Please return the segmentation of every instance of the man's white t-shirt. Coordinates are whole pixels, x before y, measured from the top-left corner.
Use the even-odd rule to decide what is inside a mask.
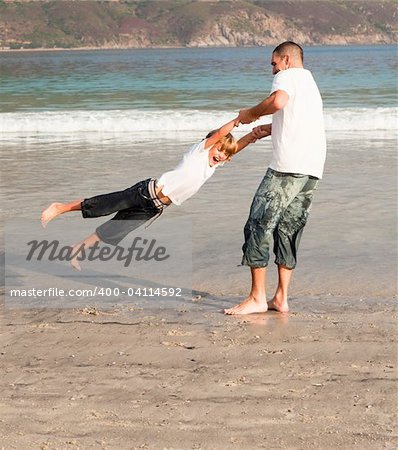
[[[326,142],[324,126],[322,98],[311,72],[303,68],[291,68],[279,72],[275,75],[271,91],[283,90],[289,95],[289,99],[285,107],[273,114],[272,123],[273,158],[269,167],[280,172],[295,173],[314,176],[318,178],[322,178],[326,154]]]
[[[185,154],[182,160],[174,170],[165,173],[157,180],[157,185],[162,186],[162,193],[170,198],[173,204],[180,205],[186,200],[195,194],[206,181],[214,174],[216,167],[222,164],[217,164],[211,167],[209,164],[209,152],[204,147],[206,138],[199,143],[192,146]]]

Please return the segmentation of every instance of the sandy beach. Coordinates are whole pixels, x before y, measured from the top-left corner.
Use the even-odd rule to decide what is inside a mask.
[[[291,311],[287,316],[274,313],[241,317],[225,317],[221,311],[242,299],[249,286],[247,268],[239,267],[241,232],[263,156],[255,146],[249,159],[241,159],[224,171],[182,210],[170,210],[170,218],[188,215],[193,221],[193,296],[167,307],[153,301],[143,305],[132,300],[121,306],[116,299],[108,299],[114,308],[106,310],[100,298],[93,298],[74,309],[2,310],[0,364],[2,369],[0,409],[0,449],[34,449],[47,450],[70,449],[221,449],[377,449],[397,447],[397,349],[395,265],[397,246],[386,238],[394,235],[395,218],[388,199],[394,195],[389,182],[396,172],[391,158],[369,151],[362,157],[364,168],[384,164],[375,189],[366,171],[355,174],[355,185],[346,182],[350,174],[350,165],[343,169],[339,165],[338,141],[330,145],[328,174],[319,191],[301,251],[301,262],[293,280],[290,303]],[[59,187],[43,177],[25,176],[54,155],[46,146],[47,153],[26,152],[8,162],[13,178],[6,174],[5,218],[18,214],[30,220],[42,209],[43,201],[32,187],[27,192],[15,174],[45,193],[45,198],[57,198]],[[62,189],[75,195],[69,186],[74,183],[80,190],[94,191],[91,177],[84,178],[84,166],[70,176],[61,173],[54,163],[48,165],[64,184]],[[117,167],[116,151],[102,146],[103,157],[116,167],[100,179],[109,186],[127,185],[130,178],[138,177],[138,168],[123,174],[124,180],[114,179]],[[62,232],[68,224],[76,237],[84,234],[75,227],[81,222],[75,216],[50,223],[48,233]],[[150,173],[151,153],[142,152],[140,171]],[[90,163],[96,152],[86,151],[86,166],[99,178],[101,169]],[[274,293],[276,273],[272,263],[269,273],[268,297]],[[216,221],[212,219],[214,195],[221,199]],[[153,225],[153,230],[168,221],[165,216]],[[231,178],[235,181],[230,190],[223,189]],[[15,192],[22,190],[16,210]],[[174,155],[166,153],[164,164]],[[121,145],[118,150],[121,158],[125,149]],[[232,228],[225,230],[226,223],[234,223]],[[44,277],[36,279],[37,287]]]
[[[337,449],[394,449],[398,444],[396,422],[396,313],[393,302],[356,301],[339,298],[309,298],[292,301],[295,312],[287,315],[272,313],[241,317],[224,317],[220,311],[235,302],[236,298],[221,298],[196,295],[177,309],[152,310],[129,307],[100,310],[91,305],[79,310],[2,311],[1,330],[1,407],[0,432],[2,449],[243,449]]]

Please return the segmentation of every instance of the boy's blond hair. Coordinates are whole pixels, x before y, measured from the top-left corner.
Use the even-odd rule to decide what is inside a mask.
[[[228,133],[227,135],[219,139],[220,140],[216,143],[221,143],[221,146],[220,151],[224,152],[227,155],[228,159],[231,159],[233,155],[237,153],[238,147],[237,141],[236,140],[231,133]],[[214,135],[218,130],[218,129],[210,131],[207,135],[206,138],[207,139]]]

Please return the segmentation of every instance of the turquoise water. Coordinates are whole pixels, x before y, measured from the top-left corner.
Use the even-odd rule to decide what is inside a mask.
[[[242,105],[249,104],[256,101],[268,92],[272,79],[271,68],[269,61],[272,48],[261,48],[165,49],[19,53],[2,53],[1,58],[1,84],[0,91],[2,99],[0,112],[70,110],[153,109],[157,110],[202,109],[236,110]],[[311,47],[305,49],[305,66],[313,72],[322,92],[326,108],[343,107],[357,107],[366,108],[380,106],[389,107],[397,105],[397,49],[391,46],[373,47]]]
[[[0,130],[2,140],[37,134],[41,136],[62,133],[72,135],[89,132],[91,139],[99,137],[96,133],[145,133],[152,138],[154,133],[188,131],[202,133],[227,120],[241,108],[255,104],[268,94],[272,81],[271,67],[269,61],[272,48],[215,48],[211,49],[167,49],[5,53],[1,54],[0,115]],[[372,47],[312,47],[305,50],[305,64],[313,73],[319,85],[324,100],[326,127],[328,131],[375,130],[392,130],[396,129],[397,105],[397,53],[395,48],[390,46]]]

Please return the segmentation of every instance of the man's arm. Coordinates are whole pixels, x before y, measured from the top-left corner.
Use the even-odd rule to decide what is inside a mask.
[[[268,136],[272,134],[272,124],[267,124],[265,125],[258,126],[254,128],[253,128],[252,132],[253,136],[257,139],[261,139]]]
[[[244,149],[244,148],[250,144],[255,142],[259,139],[261,139],[272,134],[272,125],[270,124],[266,124],[268,125],[264,125],[256,127],[249,133],[244,136],[238,140],[238,149],[236,153],[237,153]]]
[[[261,116],[273,114],[279,110],[285,107],[289,99],[289,95],[285,91],[281,90],[277,90],[268,97],[258,104],[253,107],[240,110],[238,118],[239,122],[245,124],[251,123],[261,117]]]

